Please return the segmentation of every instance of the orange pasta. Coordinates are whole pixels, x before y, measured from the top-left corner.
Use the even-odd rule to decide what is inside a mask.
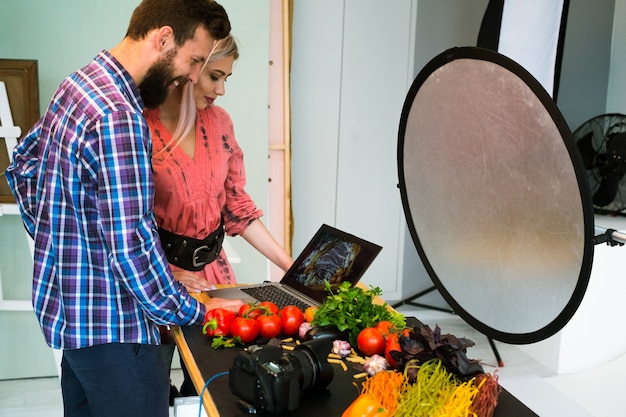
[[[404,375],[397,371],[381,371],[370,377],[365,380],[362,387],[362,393],[368,393],[378,400],[383,407],[388,411],[390,415],[393,415],[396,409],[401,396],[404,391],[405,379]]]

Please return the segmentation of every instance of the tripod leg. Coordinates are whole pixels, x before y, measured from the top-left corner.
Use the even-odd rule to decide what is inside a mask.
[[[415,307],[419,307],[428,309],[433,310],[445,312],[451,314],[455,314],[454,311],[448,308],[444,308],[415,302],[415,300],[436,290],[436,286],[432,286],[407,298],[395,303],[390,306],[395,309],[401,306],[406,305],[410,305]]]
[[[430,305],[422,304],[414,301],[419,298],[436,290],[436,286],[432,286],[390,306],[395,309],[399,307],[404,305],[408,305],[434,310],[455,314],[453,310],[448,309]],[[503,367],[504,364],[492,338],[487,337],[489,343],[496,359],[499,367]]]
[[[504,363],[503,362],[492,338],[488,337],[487,338],[489,343],[491,347],[497,361],[499,367],[503,367],[504,365]]]
[[[403,305],[408,304],[412,304],[412,303],[415,299],[420,298],[425,295],[436,290],[436,286],[432,286],[411,296],[396,303],[391,305],[392,308],[396,308]]]

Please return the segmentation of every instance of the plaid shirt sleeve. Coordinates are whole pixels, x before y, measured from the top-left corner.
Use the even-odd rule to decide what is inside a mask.
[[[99,149],[83,153],[93,155],[93,164],[98,163],[98,201],[104,239],[109,246],[110,262],[115,274],[153,320],[162,324],[173,323],[186,324],[199,321],[204,312],[191,297],[180,297],[178,284],[170,278],[169,266],[159,243],[155,217],[153,211],[154,186],[150,159],[151,151],[148,126],[140,114],[124,112],[114,112],[101,119],[95,130]]]
[[[12,162],[5,172],[8,184],[21,210],[23,223],[30,236],[33,238],[36,221],[37,171],[39,167],[39,161],[38,157],[39,147],[39,140],[42,122],[40,119],[29,131],[14,149],[13,154]]]

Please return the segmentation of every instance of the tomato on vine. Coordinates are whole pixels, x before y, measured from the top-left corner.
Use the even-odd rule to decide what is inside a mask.
[[[283,334],[287,336],[291,336],[297,334],[300,326],[303,321],[304,323],[304,314],[300,308],[293,305],[284,307],[279,314],[282,320],[283,326]]]
[[[381,332],[377,329],[373,327],[369,327],[364,329],[358,334],[357,339],[357,347],[363,354],[367,356],[371,356],[375,354],[383,355],[386,346],[385,339]]]
[[[277,337],[281,334],[283,326],[282,320],[279,315],[262,315],[256,318],[258,325],[259,329],[259,333],[261,337],[269,339]]]
[[[259,333],[259,326],[256,320],[248,317],[236,317],[231,324],[231,335],[234,337],[239,337],[242,343],[250,343],[256,340]]]
[[[261,315],[261,311],[258,309],[254,307],[256,306],[250,303],[245,303],[239,308],[238,315],[241,317],[249,318],[254,319]]]
[[[387,337],[384,353],[385,358],[390,368],[397,369],[398,365],[398,361],[394,359],[390,352],[394,351],[401,352],[403,351],[399,342],[399,338],[398,334],[392,334]]]
[[[391,335],[395,334],[397,331],[394,325],[391,321],[387,320],[382,320],[375,324],[374,328],[375,328],[380,331],[384,338],[386,339]]]
[[[279,307],[274,303],[270,301],[263,301],[258,304],[258,305],[267,310],[262,310],[262,314],[268,314],[268,312],[272,314],[277,315],[279,314]]]

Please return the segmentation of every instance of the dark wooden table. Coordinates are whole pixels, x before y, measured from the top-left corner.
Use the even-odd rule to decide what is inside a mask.
[[[240,348],[216,349],[211,348],[211,339],[201,333],[201,326],[185,326],[173,328],[180,355],[188,369],[197,391],[200,395],[206,382],[211,378],[216,377],[207,387],[202,398],[203,407],[209,417],[235,417],[249,415],[237,403],[240,398],[232,394],[228,385],[228,375],[216,376],[229,371]],[[321,416],[334,417],[339,416],[356,398],[359,394],[359,389],[354,383],[353,375],[360,371],[349,367],[347,372],[338,365],[333,365],[334,375],[333,379],[325,391],[310,394],[306,393],[300,397],[298,409],[279,415],[283,417],[316,417]],[[499,396],[498,405],[494,413],[494,417],[534,417],[538,415],[503,388]],[[205,293],[197,296],[200,301],[204,301]]]

